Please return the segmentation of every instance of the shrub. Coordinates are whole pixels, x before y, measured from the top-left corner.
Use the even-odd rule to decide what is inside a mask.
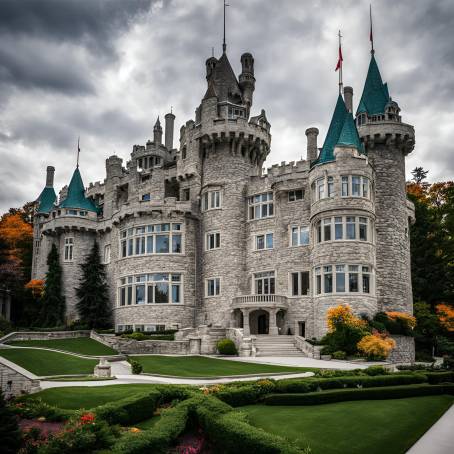
[[[404,312],[391,311],[387,312],[378,312],[374,317],[373,321],[370,323],[372,327],[382,332],[387,332],[391,334],[411,336],[414,336],[413,330],[416,325],[416,318],[409,314]]]
[[[5,335],[13,331],[12,325],[11,324],[7,319],[0,315],[0,330],[1,336]]]
[[[239,387],[237,388],[233,387],[216,393],[216,397],[222,401],[234,407],[242,406],[251,404],[256,403],[260,396],[266,394],[266,391],[262,391],[257,387],[253,385],[249,385],[247,386]]]
[[[454,370],[454,358],[445,357],[443,360],[442,368],[448,370]]]
[[[368,359],[373,360],[382,360],[388,357],[390,352],[396,345],[394,340],[378,333],[375,333],[364,336],[358,343],[357,346],[359,351],[366,355]]]
[[[438,384],[443,383],[454,382],[454,372],[427,372],[424,374],[427,378],[429,383],[432,384]]]
[[[130,360],[131,368],[133,374],[141,374],[143,370],[143,368],[142,364],[137,361],[133,360]]]
[[[30,398],[27,396],[22,398],[18,398],[9,408],[17,415],[25,419],[34,419],[42,417],[49,421],[64,421],[70,418],[74,413],[74,411],[68,410],[64,410],[46,403],[39,398]]]
[[[399,386],[391,387],[360,389],[349,389],[333,390],[321,392],[315,392],[304,394],[271,394],[265,397],[263,402],[267,405],[316,405],[328,403],[357,400],[377,400],[410,397],[449,394],[454,394],[454,384],[438,385],[420,384],[422,385]]]
[[[15,454],[18,450],[21,444],[21,432],[19,429],[16,419],[14,415],[6,405],[3,396],[0,391],[0,432],[1,448],[1,452],[5,454]]]
[[[233,341],[229,339],[222,339],[217,342],[217,349],[220,354],[225,355],[237,355],[238,353],[235,345]]]
[[[346,352],[342,351],[336,351],[332,353],[332,358],[338,360],[345,360],[347,356]]]
[[[390,372],[382,366],[377,366],[370,366],[364,370],[365,373],[370,376],[384,375],[388,375]]]
[[[110,424],[115,424],[128,425],[136,423],[152,417],[155,410],[162,397],[161,393],[156,390],[155,390],[144,393],[140,393],[112,402],[94,408],[93,411],[99,419],[105,420]]]

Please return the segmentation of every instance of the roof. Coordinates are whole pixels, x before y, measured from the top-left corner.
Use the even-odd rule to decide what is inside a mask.
[[[69,185],[66,199],[61,202],[59,206],[62,208],[72,208],[88,210],[98,212],[97,208],[92,200],[85,197],[85,190],[82,179],[80,173],[78,166],[74,172],[71,181]]]
[[[210,79],[213,83],[214,87],[214,91],[218,97],[218,101],[230,101],[236,103],[241,102],[242,94],[237,79],[226,54],[224,52],[218,61],[217,61]]]
[[[339,94],[334,111],[328,131],[328,132],[316,164],[332,161],[334,160],[334,148],[338,141],[340,135],[342,131],[347,113],[347,109],[341,94]]]
[[[356,114],[365,113],[369,115],[383,114],[386,106],[390,99],[387,84],[383,83],[379,69],[373,54],[372,55],[366,79],[362,95]]]
[[[53,187],[47,185],[42,191],[37,200],[39,204],[38,208],[37,213],[49,213],[53,208],[55,202],[57,198]]]
[[[337,141],[336,146],[340,146],[351,147],[356,148],[362,154],[364,150],[353,118],[352,112],[348,112],[345,118],[343,126],[339,137]]]

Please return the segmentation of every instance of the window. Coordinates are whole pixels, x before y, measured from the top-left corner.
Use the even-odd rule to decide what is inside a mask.
[[[104,264],[106,264],[110,263],[111,251],[111,245],[109,244],[104,246]]]
[[[315,280],[315,285],[316,295],[338,293],[336,294],[357,293],[372,294],[372,272],[370,266],[345,264],[337,264],[335,265],[326,265],[314,268]]]
[[[147,194],[142,194],[142,201],[149,201],[151,200],[150,193],[145,193]]]
[[[183,188],[183,200],[185,201],[189,201],[190,199],[190,190],[189,188],[185,188],[184,190]]]
[[[187,155],[187,149],[185,145],[182,149],[181,157],[183,160],[186,159]]]
[[[351,194],[352,197],[359,197],[370,198],[370,179],[364,176],[354,175],[350,175],[346,176],[341,176],[341,193],[342,197],[347,197]]]
[[[274,211],[273,192],[267,192],[269,193],[259,194],[248,198],[249,210],[249,220],[266,218],[274,216]]]
[[[275,293],[275,274],[273,270],[269,272],[263,272],[254,274],[255,293],[259,295],[267,295]]]
[[[265,234],[256,235],[255,237],[255,250],[258,250],[273,249],[273,233],[267,233]]]
[[[207,297],[218,296],[220,295],[220,278],[212,278],[206,280],[206,295]]]
[[[177,304],[182,302],[182,283],[181,274],[177,273],[155,273],[153,274],[148,274],[124,277],[120,279],[118,302],[119,306],[139,305],[148,304]]]
[[[217,191],[211,191],[205,192],[202,196],[202,210],[205,211],[213,209],[217,209],[221,208],[221,195],[219,190],[215,190]]]
[[[303,200],[304,196],[304,190],[300,189],[298,190],[292,190],[288,192],[288,201],[291,202],[302,200]]]
[[[327,179],[327,188],[328,190],[327,197],[333,197],[334,193],[334,178],[331,176],[330,175]]]
[[[183,252],[183,235],[181,223],[167,223],[163,224],[157,224],[141,226],[133,228],[125,229],[120,232],[120,249],[122,258],[136,255],[155,254],[179,254]]]
[[[309,227],[305,226],[292,226],[291,229],[291,245],[293,246],[297,246],[308,245],[309,243]]]
[[[64,261],[67,262],[72,262],[73,260],[73,252],[74,242],[74,238],[70,237],[66,238],[65,237],[64,254]]]
[[[309,295],[309,274],[308,270],[303,272],[295,272],[291,273],[291,296],[298,296]]]
[[[315,200],[319,200],[324,198],[324,178],[320,178],[315,181],[316,186],[316,195],[317,199]]]
[[[345,216],[340,216],[332,218],[325,218],[318,221],[315,225],[315,231],[317,242],[334,240],[338,241],[343,240],[350,240],[371,241],[371,235],[369,232],[369,226],[371,225],[371,221],[367,217]]]
[[[206,250],[209,250],[218,249],[221,247],[220,244],[220,234],[219,232],[216,232],[212,233],[207,233],[206,236]]]

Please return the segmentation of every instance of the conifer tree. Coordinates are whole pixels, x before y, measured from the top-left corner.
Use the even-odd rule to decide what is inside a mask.
[[[101,262],[99,248],[99,244],[95,242],[92,249],[85,262],[81,265],[82,277],[80,281],[80,286],[76,290],[78,301],[76,307],[78,311],[80,322],[90,328],[102,328],[110,326],[111,312],[109,305],[108,287],[106,280],[105,266]]]
[[[59,326],[64,324],[65,316],[65,298],[62,293],[62,271],[59,259],[59,254],[56,245],[53,243],[47,259],[48,270],[45,278],[44,292],[42,298],[41,315],[40,317],[42,326],[50,327]]]
[[[0,391],[0,428],[1,452],[5,454],[14,454],[18,452],[21,444],[21,433],[14,415],[7,407],[2,393]]]

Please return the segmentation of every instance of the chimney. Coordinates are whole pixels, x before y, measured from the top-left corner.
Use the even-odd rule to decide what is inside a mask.
[[[346,86],[344,89],[344,99],[346,107],[349,112],[353,112],[353,88],[349,86]]]
[[[313,127],[306,129],[305,133],[307,137],[307,161],[311,162],[316,160],[318,155],[317,138],[319,131],[317,128]]]
[[[47,167],[46,180],[46,187],[53,187],[54,179],[54,175],[55,169],[53,166],[49,166]]]
[[[169,151],[173,149],[173,144],[174,126],[175,114],[174,116],[172,112],[165,114],[165,146]]]

